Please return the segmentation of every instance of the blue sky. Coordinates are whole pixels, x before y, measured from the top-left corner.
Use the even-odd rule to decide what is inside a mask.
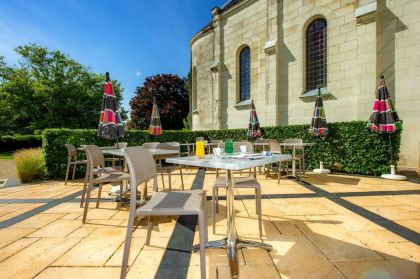
[[[136,87],[142,85],[145,77],[160,73],[170,73],[186,76],[189,70],[190,56],[189,44],[191,37],[209,22],[211,18],[211,8],[222,5],[227,0],[122,0],[118,1],[50,0],[0,0],[0,56],[4,56],[8,63],[13,64],[17,62],[18,57],[14,51],[15,46],[33,43],[46,47],[52,50],[59,50],[67,54],[84,65],[91,67],[94,72],[110,72],[111,78],[119,80],[124,88],[124,108],[129,108],[129,101],[133,95]]]

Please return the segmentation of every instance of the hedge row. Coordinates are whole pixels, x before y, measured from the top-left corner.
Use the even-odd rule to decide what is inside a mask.
[[[324,165],[335,171],[357,174],[378,175],[389,172],[390,159],[388,139],[372,133],[366,128],[368,123],[359,121],[329,123],[330,134],[323,145],[323,151]],[[101,146],[108,146],[114,143],[98,137],[95,130],[48,129],[43,132],[43,147],[48,175],[52,178],[62,178],[65,174],[67,154],[64,144],[69,143],[78,146],[85,144],[95,144]],[[187,131],[164,131],[163,135],[153,138],[148,135],[147,131],[137,130],[129,130],[122,141],[127,142],[129,146],[141,145],[145,142],[152,141],[166,142],[175,141],[182,143],[194,142],[196,137],[201,136],[208,140],[229,138],[235,141],[245,139],[246,129],[231,129],[229,130]],[[318,142],[316,138],[311,137],[308,131],[310,125],[287,125],[289,126],[268,127],[263,129],[264,138],[276,139],[281,142],[288,138],[301,138],[306,142]],[[312,169],[318,167],[320,155],[319,144],[304,149],[307,169]],[[398,159],[400,140],[400,134],[394,134],[393,139],[393,146],[394,158]]]
[[[19,135],[17,136],[4,136],[0,137],[0,152],[10,151],[14,151],[20,149],[32,148],[37,147],[41,147],[42,143],[42,136],[40,135]]]

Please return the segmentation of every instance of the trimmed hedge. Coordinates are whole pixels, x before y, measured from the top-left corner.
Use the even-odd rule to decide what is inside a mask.
[[[367,129],[367,123],[362,121],[355,121],[351,122],[328,123],[330,134],[323,145],[323,157],[324,165],[334,171],[357,174],[376,175],[389,172],[390,158],[388,140],[382,136],[374,134]],[[50,178],[63,178],[65,173],[67,156],[67,152],[64,146],[65,143],[71,143],[77,147],[83,144],[95,144],[101,146],[108,146],[114,143],[98,137],[95,130],[48,129],[43,132],[43,147],[47,171]],[[148,135],[147,131],[137,130],[129,130],[122,141],[127,142],[129,146],[141,145],[145,142],[152,141],[166,142],[173,141],[183,143],[194,142],[196,137],[203,137],[208,140],[215,139],[225,139],[229,138],[235,141],[245,139],[246,129],[232,129],[228,130],[188,131],[164,131],[163,135],[153,138]],[[268,127],[263,129],[264,138],[272,138],[281,142],[288,138],[301,138],[306,142],[319,142],[316,138],[311,137],[309,133],[309,125],[287,125],[289,126]],[[319,164],[320,153],[318,144],[314,146],[305,148],[305,156],[307,169],[317,168]],[[398,160],[400,141],[400,132],[393,136],[393,146],[394,158]]]
[[[20,135],[16,136],[4,136],[0,137],[0,152],[10,151],[14,151],[19,149],[23,149],[41,147],[42,143],[42,136],[40,135]]]

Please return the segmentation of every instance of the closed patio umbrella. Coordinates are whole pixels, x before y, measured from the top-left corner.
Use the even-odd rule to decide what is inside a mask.
[[[149,134],[154,136],[163,134],[162,133],[162,130],[160,118],[159,111],[156,100],[156,98],[154,98],[150,124],[148,132],[149,132]]]
[[[378,134],[388,135],[390,155],[391,157],[391,174],[384,174],[381,176],[382,178],[398,180],[406,180],[407,178],[401,175],[396,175],[394,157],[393,159],[392,140],[392,134],[402,129],[402,120],[400,120],[391,100],[383,75],[380,78],[379,85],[377,89],[375,103],[374,101],[373,109],[372,113],[369,119],[369,126],[370,130]]]
[[[253,100],[251,102],[251,108],[249,120],[247,135],[251,140],[254,140],[260,137],[261,137],[261,130],[257,115],[255,107]]]
[[[119,140],[117,139],[124,136],[124,128],[123,124],[121,120],[120,114],[117,108],[116,96],[114,95],[113,88],[110,78],[109,74],[110,73],[106,72],[106,81],[104,89],[101,114],[97,132],[98,136],[102,137],[106,139]]]
[[[320,141],[320,149],[321,157],[323,157],[322,152],[322,146],[324,139],[328,136],[329,132],[326,119],[325,112],[323,105],[320,88],[318,88],[318,93],[315,104],[311,126],[309,131],[312,136],[317,137]],[[323,174],[330,173],[330,169],[324,169],[322,158],[320,161],[320,169],[314,169],[313,172]]]

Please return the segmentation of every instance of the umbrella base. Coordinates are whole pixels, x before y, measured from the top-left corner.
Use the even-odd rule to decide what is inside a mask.
[[[323,165],[323,161],[320,161],[320,168],[318,169],[314,169],[313,171],[314,173],[323,174],[328,174],[332,172],[328,169],[324,169]]]
[[[319,174],[328,174],[332,172],[328,169],[321,168],[319,169],[314,169],[313,172]]]
[[[402,175],[397,175],[396,173],[396,169],[395,165],[391,165],[391,174],[383,174],[382,173],[381,178],[395,180],[407,180],[407,177],[406,177]]]
[[[390,174],[383,174],[382,173],[381,178],[394,180],[398,180],[402,181],[403,180],[407,180],[407,177],[402,175]]]

